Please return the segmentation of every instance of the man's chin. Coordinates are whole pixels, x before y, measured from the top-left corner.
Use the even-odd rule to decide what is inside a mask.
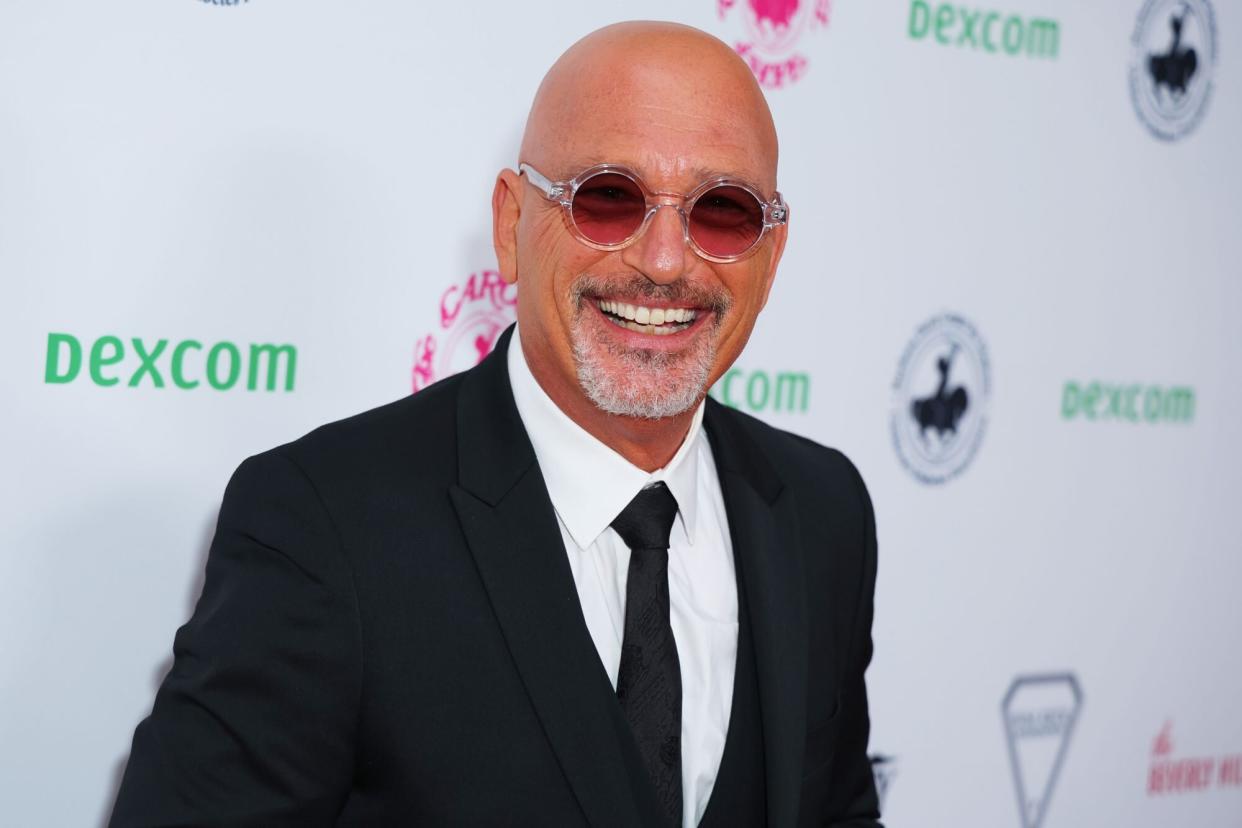
[[[691,410],[704,396],[711,363],[708,349],[693,349],[688,352],[673,352],[638,349],[617,349],[597,340],[575,337],[574,354],[579,384],[587,397],[598,408],[608,414],[647,419],[660,419],[677,416]],[[704,351],[703,356],[694,351]]]
[[[613,415],[646,419],[661,419],[678,416],[694,408],[704,396],[716,352],[715,341],[718,321],[714,312],[707,311],[694,323],[674,333],[647,333],[630,329],[609,318],[594,302],[583,302],[579,306],[570,335],[578,381],[587,398],[601,411]]]

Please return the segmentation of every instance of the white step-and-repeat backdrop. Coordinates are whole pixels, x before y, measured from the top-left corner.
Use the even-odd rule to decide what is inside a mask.
[[[0,823],[16,826],[97,825],[107,816],[132,735],[169,663],[172,635],[192,610],[223,484],[240,460],[323,423],[390,400],[474,363],[512,317],[514,296],[495,275],[488,200],[495,172],[513,163],[527,107],[542,72],[572,40],[609,21],[647,17],[688,22],[735,44],[767,89],[782,141],[780,186],[794,209],[789,246],[771,301],[745,354],[712,392],[724,402],[843,450],[860,466],[877,506],[881,556],[871,688],[875,769],[889,826],[1014,828],[1242,825],[1242,542],[1239,538],[1242,448],[1242,4],[1233,0],[650,0],[427,3],[329,0],[6,0],[0,8],[0,368],[5,390],[0,432]]]

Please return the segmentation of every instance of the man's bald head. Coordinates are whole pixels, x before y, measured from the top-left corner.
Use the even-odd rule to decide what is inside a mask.
[[[673,457],[707,391],[741,353],[771,288],[787,236],[787,223],[765,223],[755,244],[739,259],[722,261],[704,255],[690,234],[691,215],[677,199],[718,178],[737,180],[767,200],[776,198],[777,138],[768,106],[748,66],[724,43],[696,29],[671,23],[633,22],[604,27],[577,42],[556,61],[539,88],[528,121],[519,159],[543,177],[564,182],[601,163],[629,168],[656,198],[632,237],[615,247],[600,247],[584,234],[573,212],[541,188],[538,177],[502,169],[493,191],[493,232],[499,270],[506,281],[518,284],[517,312],[522,354],[540,386],[576,423],[641,468],[654,470]],[[727,234],[753,218],[744,205],[732,213],[728,196],[708,197],[699,220]],[[615,202],[620,191],[601,183],[587,187],[586,221],[592,204]]]
[[[679,24],[646,21],[620,23],[594,31],[570,47],[549,70],[537,93],[529,115],[521,149],[521,159],[558,178],[575,173],[594,162],[626,163],[655,178],[679,178],[705,171],[745,176],[768,193],[775,187],[778,148],[775,130],[767,103],[748,66],[725,43],[697,29]]]

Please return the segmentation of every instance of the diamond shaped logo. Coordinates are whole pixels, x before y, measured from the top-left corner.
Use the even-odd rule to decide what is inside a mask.
[[[1018,802],[1023,828],[1040,828],[1043,824],[1082,704],[1082,694],[1076,677],[1071,673],[1019,676],[1013,681],[1002,702],[1002,712]]]

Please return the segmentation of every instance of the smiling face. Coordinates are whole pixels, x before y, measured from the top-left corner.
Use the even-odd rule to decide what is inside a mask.
[[[655,419],[675,417],[690,411],[741,352],[766,299],[784,243],[785,227],[774,227],[747,258],[726,264],[703,260],[689,247],[675,197],[655,212],[639,239],[621,250],[601,251],[582,243],[564,210],[524,177],[505,170],[498,179],[495,200],[497,251],[503,275],[518,282],[518,316],[524,354],[541,386],[572,417],[581,420],[583,400],[606,415]],[[749,69],[725,44],[686,26],[641,23],[613,26],[590,35],[570,49],[548,73],[533,106],[520,158],[553,180],[566,180],[599,163],[620,164],[634,171],[652,193],[688,194],[708,178],[726,177],[745,183],[768,200],[775,191],[776,139],[767,107]]]

